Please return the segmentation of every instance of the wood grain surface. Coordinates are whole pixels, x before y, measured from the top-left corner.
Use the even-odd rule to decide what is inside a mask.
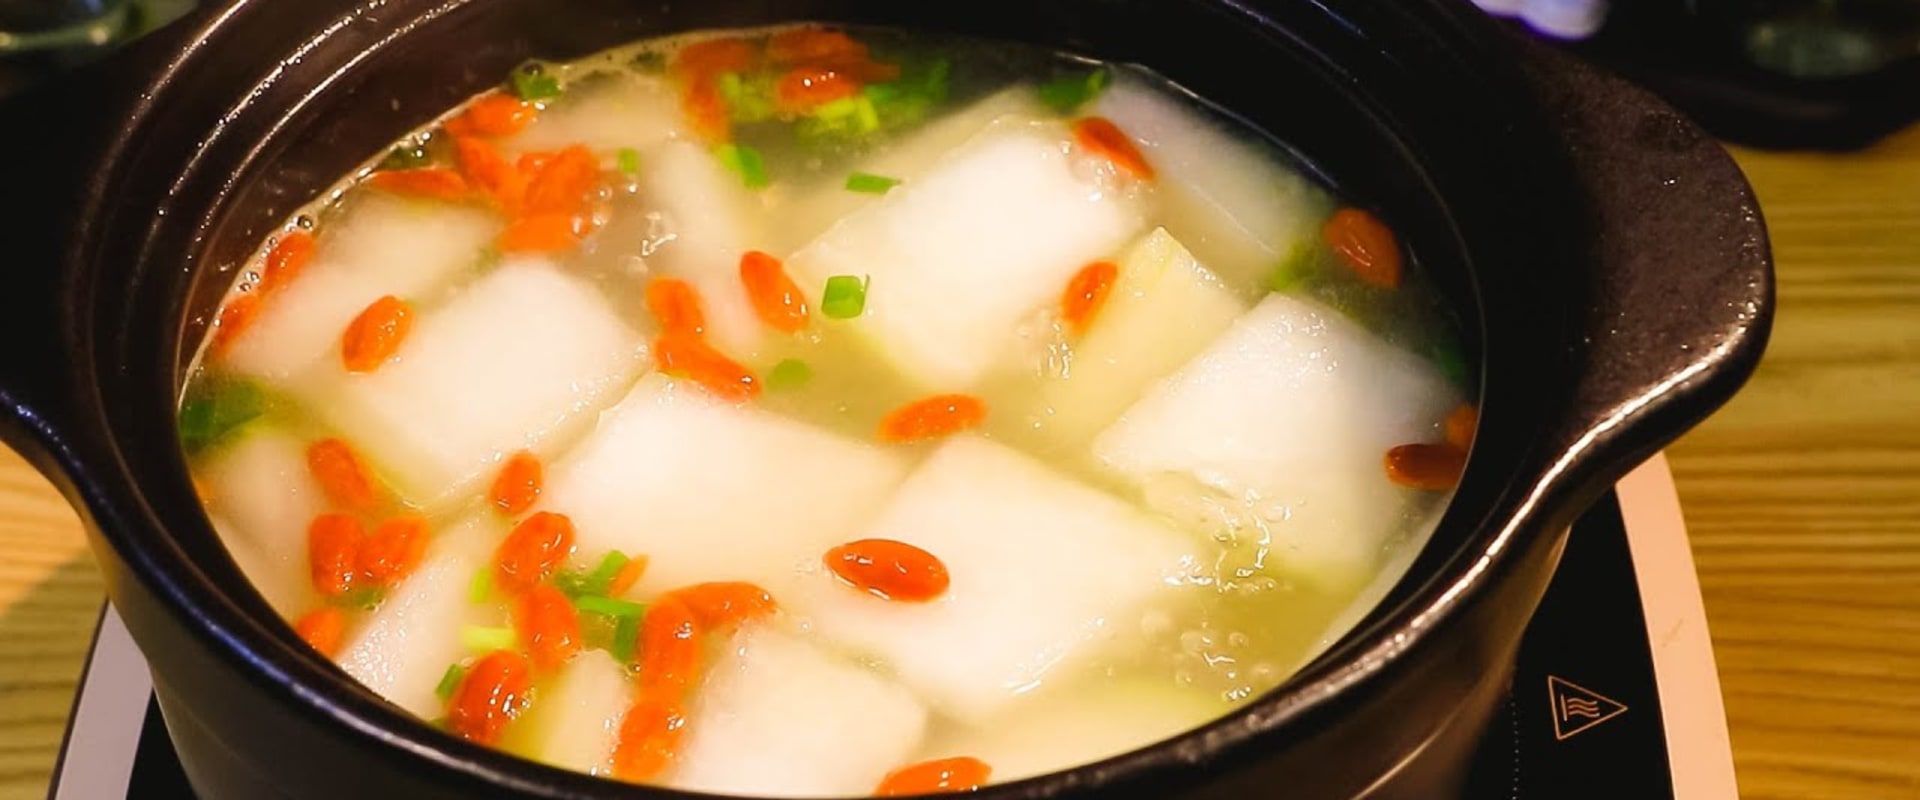
[[[1743,797],[1761,798],[1920,798],[1920,126],[1863,153],[1844,156],[1735,152],[1756,188],[1771,231],[1778,265],[1779,310],[1771,346],[1756,377],[1729,406],[1669,451],[1692,539],[1720,670]]]
[[[1920,126],[1865,152],[1842,156],[1736,152],[1756,186],[1773,233],[1780,274],[1780,313],[1772,347],[1757,377],[1734,403],[1670,451],[1693,540],[1724,688],[1742,795],[1749,798],[1920,798]],[[0,799],[44,797],[102,593],[74,516],[48,485],[13,455],[0,449]]]

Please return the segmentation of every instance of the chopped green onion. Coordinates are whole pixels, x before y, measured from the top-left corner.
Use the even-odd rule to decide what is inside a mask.
[[[864,312],[869,278],[846,275],[837,275],[829,278],[824,288],[821,309],[826,316],[833,319],[854,319]]]
[[[740,176],[744,184],[749,188],[761,188],[767,186],[770,181],[762,156],[755,148],[735,143],[728,143],[718,147],[715,154],[727,168]]]
[[[716,89],[723,99],[731,106],[735,105],[739,100],[743,99],[746,91],[740,76],[737,72],[727,72],[720,75],[716,83]]]
[[[529,63],[514,71],[511,76],[510,82],[513,93],[520,99],[526,101],[537,101],[555,98],[562,94],[562,89],[557,78],[547,73],[539,63]]]
[[[516,633],[511,627],[492,627],[468,625],[459,629],[459,640],[464,649],[478,653],[485,653],[514,648],[519,641]]]
[[[454,663],[446,670],[435,689],[436,695],[443,701],[450,700],[466,676],[467,670],[459,663]]]
[[[881,123],[872,99],[864,93],[855,96],[842,98],[820,105],[808,115],[821,123],[830,123],[846,132],[857,134],[871,133],[879,129]]]
[[[861,96],[877,108],[888,107],[901,102],[910,95],[909,89],[897,81],[895,82],[868,85],[862,89]],[[851,103],[850,99],[842,99],[824,105],[814,111],[816,116],[826,116],[829,109],[841,103]]]
[[[858,95],[822,104],[796,122],[793,132],[799,144],[812,148],[832,150],[862,147],[871,144],[875,136],[904,129],[922,122],[948,98],[951,63],[942,60],[901,61],[901,76],[892,82],[865,86]]]
[[[882,128],[881,117],[872,100],[864,94],[855,97],[843,98],[823,104],[798,121],[793,131],[802,143],[817,146],[830,146],[856,144]]]
[[[428,166],[432,161],[431,155],[422,143],[415,141],[395,146],[379,165],[379,170],[403,170],[416,169]]]
[[[384,597],[384,589],[376,586],[366,586],[352,589],[329,600],[332,605],[340,608],[371,611],[378,607]]]
[[[618,619],[600,614],[576,611],[576,617],[580,631],[580,640],[585,649],[611,650],[612,635]]]
[[[1102,93],[1108,85],[1110,78],[1106,68],[1098,68],[1084,72],[1077,71],[1059,74],[1039,86],[1038,93],[1041,102],[1060,114],[1072,114]]]
[[[629,601],[597,595],[578,597],[574,602],[576,609],[582,612],[598,614],[618,618],[642,616],[646,610],[646,605]]]
[[[1460,346],[1453,341],[1442,341],[1433,345],[1429,356],[1446,379],[1456,387],[1473,388],[1468,385],[1471,377],[1471,370]]]
[[[811,380],[813,373],[811,367],[805,362],[799,359],[787,358],[774,365],[767,375],[765,386],[768,391],[782,391],[800,388]]]
[[[621,616],[613,631],[608,653],[621,663],[630,663],[634,658],[642,616]]]
[[[884,194],[901,183],[899,179],[862,172],[854,172],[849,175],[845,185],[846,190],[854,192],[876,194]]]
[[[620,148],[617,153],[617,166],[619,171],[630,176],[637,174],[641,167],[641,157],[639,151],[633,148]]]
[[[767,74],[759,74],[745,79],[737,73],[728,72],[718,78],[716,88],[729,110],[730,119],[736,122],[748,124],[763,122],[773,118],[776,113],[774,77]]]
[[[918,123],[930,114],[933,108],[945,102],[949,93],[951,63],[943,58],[932,61],[902,65],[902,76],[891,83],[871,85],[862,92],[863,97],[873,104],[881,122],[891,128]]]
[[[571,599],[593,593],[589,577],[585,572],[575,569],[559,571],[550,579],[553,586]]]
[[[476,572],[469,586],[469,599],[471,603],[480,604],[492,601],[494,594],[494,582],[492,566],[482,568]]]
[[[264,413],[266,403],[264,393],[256,384],[245,381],[232,381],[213,385],[210,389],[196,393],[183,403],[179,412],[178,425],[182,444],[189,453],[195,453],[215,443]]]
[[[624,554],[617,551],[610,551],[591,572],[576,569],[560,571],[551,579],[554,586],[571,599],[577,600],[582,597],[607,594],[611,583],[630,559]]]
[[[1312,241],[1299,241],[1293,246],[1281,263],[1267,278],[1265,282],[1267,290],[1277,293],[1285,293],[1294,291],[1300,288],[1312,277],[1318,263],[1318,249]]]
[[[588,577],[589,585],[592,590],[590,594],[607,594],[613,581],[630,560],[627,555],[619,551],[609,551]]]

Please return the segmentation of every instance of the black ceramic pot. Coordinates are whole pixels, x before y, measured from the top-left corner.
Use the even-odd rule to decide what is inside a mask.
[[[1559,557],[1568,523],[1599,490],[1728,398],[1752,369],[1768,332],[1773,297],[1762,218],[1740,173],[1713,141],[1643,93],[1496,29],[1464,4],[1429,0],[974,0],[965,4],[887,0],[301,0],[238,0],[205,9],[75,82],[0,108],[0,152],[8,153],[0,307],[0,430],[67,494],[88,526],[112,598],[150,661],[161,706],[189,776],[206,798],[671,797],[550,769],[457,741],[387,705],[302,645],[241,577],[198,508],[176,440],[173,410],[188,359],[236,265],[289,212],[394,138],[500,78],[524,57],[568,58],[631,39],[690,28],[807,20],[895,24],[1041,43],[1151,66],[1291,143],[1343,193],[1383,209],[1459,309],[1479,353],[1484,423],[1457,498],[1413,569],[1372,616],[1282,688],[1207,728],[1100,764],[983,791],[981,798],[1447,796],[1508,675],[1517,640]]]

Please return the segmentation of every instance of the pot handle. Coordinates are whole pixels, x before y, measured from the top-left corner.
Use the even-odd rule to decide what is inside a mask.
[[[1560,132],[1560,145],[1587,209],[1586,257],[1598,278],[1571,312],[1585,317],[1572,327],[1585,335],[1569,344],[1577,373],[1567,418],[1575,421],[1555,444],[1565,455],[1555,467],[1564,487],[1605,487],[1725,403],[1754,371],[1769,336],[1774,306],[1772,259],[1765,224],[1751,187],[1730,155],[1711,137],[1654,96],[1543,44],[1528,40],[1519,45],[1531,63],[1525,76]]]
[[[17,451],[42,472],[61,484],[62,466],[75,463],[84,412],[82,371],[88,357],[80,327],[86,323],[77,299],[71,244],[82,241],[81,217],[99,176],[94,168],[102,144],[113,129],[112,113],[123,90],[116,78],[121,61],[99,63],[0,101],[0,151],[9,157],[7,179],[0,182],[0,237],[8,251],[0,261],[0,441]]]

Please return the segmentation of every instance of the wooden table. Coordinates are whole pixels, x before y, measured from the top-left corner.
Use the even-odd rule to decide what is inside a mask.
[[[1780,270],[1780,315],[1772,348],[1755,380],[1738,400],[1670,452],[1691,529],[1725,691],[1742,793],[1747,798],[1920,798],[1920,126],[1865,153],[1845,156],[1737,152],[1757,188],[1772,228]],[[102,591],[73,515],[47,484],[10,453],[0,449],[0,800],[44,797]]]

